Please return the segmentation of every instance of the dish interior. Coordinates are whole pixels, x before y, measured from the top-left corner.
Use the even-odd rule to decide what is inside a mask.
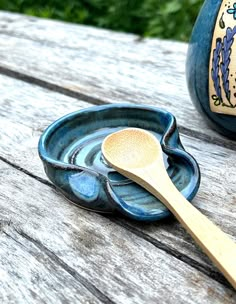
[[[135,127],[145,129],[149,131],[160,141],[168,126],[170,117],[164,115],[160,115],[155,111],[140,109],[125,108],[113,110],[107,109],[100,111],[94,111],[82,112],[59,123],[57,127],[48,139],[47,146],[47,151],[50,151],[50,157],[64,163],[77,165],[77,166],[90,169],[107,177],[115,193],[124,204],[133,208],[143,209],[146,213],[163,215],[164,218],[164,213],[170,213],[164,205],[149,193],[138,185],[124,177],[108,166],[101,153],[101,145],[106,136],[112,133],[128,127]],[[165,153],[163,153],[164,162],[168,173],[178,190],[188,197],[189,188],[191,181],[191,171],[184,160],[179,157],[169,156]]]

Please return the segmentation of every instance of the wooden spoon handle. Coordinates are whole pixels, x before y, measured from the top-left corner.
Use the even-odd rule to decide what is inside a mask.
[[[236,290],[236,244],[219,228],[204,215],[186,200],[178,191],[169,193],[165,198],[169,201],[174,202],[170,204],[170,209],[179,221],[191,235],[195,241],[203,250],[213,262],[225,276]]]
[[[116,170],[125,176],[132,179],[145,188],[155,196],[160,199],[175,216],[191,235],[198,245],[199,245],[222,272],[233,286],[236,290],[236,244],[216,226],[187,201],[175,187],[167,174],[162,157],[162,150],[160,145],[156,138],[148,132],[143,130],[133,128],[117,132],[105,139],[102,148],[103,153],[108,163],[112,165]]]
[[[166,172],[158,173],[158,175],[155,179],[154,168],[150,177],[146,170],[141,173],[142,182],[139,177],[139,183],[156,197],[160,199],[175,216],[202,249],[225,276],[236,290],[236,244],[219,228],[214,224],[183,197],[173,184]]]

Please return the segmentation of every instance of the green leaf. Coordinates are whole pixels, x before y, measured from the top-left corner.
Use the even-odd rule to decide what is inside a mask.
[[[201,6],[205,0],[171,0],[167,1],[161,0],[144,0],[140,1],[134,0],[74,0],[67,1],[55,0],[0,0],[0,9],[23,13],[41,17],[52,18],[76,23],[80,23],[112,29],[120,31],[131,32],[135,33],[141,36],[149,36],[181,40],[185,41],[189,39],[192,28]]]

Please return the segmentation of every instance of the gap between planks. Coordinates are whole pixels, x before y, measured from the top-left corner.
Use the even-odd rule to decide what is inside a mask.
[[[41,242],[36,240],[29,236],[24,232],[17,227],[15,227],[13,222],[9,221],[2,222],[0,228],[1,235],[3,235],[8,239],[14,243],[18,244],[24,253],[26,253],[26,260],[27,258],[27,254],[29,255],[38,262],[43,264],[43,259],[47,259],[47,264],[50,264],[54,266],[58,266],[58,268],[55,272],[60,272],[60,277],[61,279],[65,278],[62,273],[63,272],[67,273],[73,280],[69,282],[68,277],[66,284],[72,288],[76,286],[80,291],[83,295],[86,300],[89,294],[92,295],[91,303],[97,303],[114,304],[115,302],[110,299],[91,283],[74,269],[61,260],[56,254],[44,246]],[[8,302],[7,297],[11,295],[5,290],[5,294],[1,293],[0,295],[0,299],[3,299],[4,303]],[[56,300],[56,303],[61,302],[60,294]],[[34,295],[34,299],[38,304],[39,297]],[[24,301],[29,302],[26,300],[27,296],[27,291],[24,296]],[[49,293],[50,302],[51,303],[52,298],[52,294]],[[79,300],[73,296],[73,297],[73,302]],[[55,281],[51,280],[51,285],[55,284]],[[41,290],[41,295],[45,292],[43,288]],[[18,301],[20,301],[21,295],[18,295]],[[42,287],[39,281],[38,286]],[[89,297],[87,299],[89,304],[90,302]],[[40,303],[44,302],[41,299],[39,302]],[[15,302],[12,298],[11,303]],[[33,272],[33,266],[30,270]],[[40,262],[38,258],[40,254]],[[44,276],[44,280],[47,281],[47,280]],[[47,271],[44,275],[46,276]],[[30,287],[26,286],[29,288],[30,292]],[[25,288],[23,286],[22,290]],[[37,295],[37,292],[34,294]],[[39,268],[41,268],[38,264]],[[74,284],[72,283],[74,280]],[[55,288],[56,286],[52,286]],[[84,303],[82,298],[82,302]]]
[[[45,179],[45,175],[38,171],[38,158],[36,148],[36,142],[32,143],[27,143],[27,138],[31,137],[38,141],[38,137],[42,131],[42,126],[46,126],[49,122],[54,120],[59,116],[64,115],[68,110],[67,103],[71,101],[70,111],[76,110],[78,106],[81,107],[87,107],[90,105],[83,103],[80,105],[78,100],[72,100],[62,95],[43,90],[36,86],[32,86],[25,83],[21,83],[11,78],[2,77],[3,93],[4,99],[3,97],[2,111],[3,117],[7,118],[6,114],[8,113],[11,122],[7,129],[19,130],[15,133],[6,133],[4,138],[7,140],[5,149],[2,150],[2,156],[16,165],[18,164],[20,168],[24,168],[33,174]],[[186,256],[190,256],[201,264],[213,270],[213,265],[206,260],[204,255],[200,251],[195,254],[196,248],[182,228],[175,225],[180,234],[177,233],[177,241],[175,238],[176,233],[173,234],[173,227],[169,229],[167,228],[172,226],[164,223],[160,226],[165,226],[159,231],[161,236],[157,241],[163,243],[162,238],[167,236],[167,242],[164,238],[164,244],[173,249],[173,245],[172,240],[177,246],[175,252],[179,252]],[[35,152],[34,156],[32,159],[30,154],[25,154],[22,150],[18,151],[17,143],[23,142],[23,139],[26,140],[25,144],[27,149],[33,145]],[[207,188],[205,186],[201,195],[199,198],[203,200],[199,207],[211,217],[211,213],[214,209],[203,207],[207,202],[204,198]],[[187,146],[190,150],[194,147],[195,151],[190,152],[197,156],[199,150],[195,148],[199,145],[205,146],[204,142],[198,141],[191,139]],[[201,165],[204,166],[210,156],[213,152],[215,148],[211,144],[211,147],[206,148],[205,161],[204,159],[204,155],[199,155],[200,160],[202,159]],[[226,149],[223,148],[216,154],[219,164],[224,164],[224,160],[230,151],[223,151]],[[210,162],[210,166],[206,165],[206,174],[209,181],[212,177],[215,182],[215,176],[216,172],[211,172],[211,166],[215,166],[215,164]],[[144,228],[144,234],[151,235],[155,241],[157,236],[155,231],[153,235],[152,231],[138,224],[136,229]],[[185,241],[191,248],[187,248],[187,252],[180,246],[178,246],[178,241],[180,241],[185,248]],[[38,99],[44,101],[40,106],[36,103],[34,103],[34,97],[38,95]],[[27,164],[21,161],[21,157],[27,161],[32,160],[31,166],[25,165]],[[234,235],[232,223],[228,228],[230,229],[229,234]],[[222,186],[222,187],[226,186],[227,182],[231,182],[228,176]],[[230,197],[233,205],[234,199],[232,196],[233,188],[228,190],[232,192]],[[231,209],[229,207],[226,211],[225,215],[229,214]],[[222,199],[221,192],[215,192],[219,194],[218,199]],[[38,117],[37,122],[31,117],[33,112],[33,117]],[[49,116],[46,115],[45,110],[45,106],[48,110]],[[15,88],[16,96],[15,93],[11,94],[12,88]],[[169,240],[168,238],[168,231],[172,236]],[[215,219],[215,221],[219,220],[219,213]],[[167,234],[161,232],[163,229],[167,231]],[[229,158],[232,162],[235,157]],[[224,172],[228,167],[226,166],[222,172]],[[21,124],[26,127],[21,129]],[[227,229],[227,224],[222,226]],[[34,166],[33,161],[34,158],[36,162]],[[2,123],[3,129],[6,124]],[[37,136],[34,134],[37,129]],[[60,111],[60,106],[64,110]],[[214,190],[210,192],[214,195]],[[129,224],[134,225],[134,223],[129,222]],[[184,143],[187,138],[184,137]],[[10,142],[6,139],[9,137]],[[228,220],[230,224],[230,216]],[[11,123],[16,122],[16,125]],[[231,221],[234,219],[231,216]],[[207,197],[210,199],[211,195]],[[212,207],[214,208],[214,203]]]
[[[234,292],[227,288],[186,264],[170,256],[124,228],[110,223],[106,218],[94,213],[88,212],[74,206],[68,207],[66,202],[62,198],[54,199],[57,195],[44,185],[40,185],[37,181],[13,169],[3,163],[3,168],[7,169],[7,178],[3,183],[3,191],[10,199],[12,191],[16,190],[15,195],[21,198],[12,201],[18,211],[20,217],[13,223],[19,232],[24,231],[26,238],[16,233],[13,229],[5,227],[6,232],[25,247],[16,246],[22,252],[18,264],[26,264],[24,259],[24,247],[27,255],[32,255],[42,266],[46,260],[50,265],[55,264],[51,258],[47,258],[46,253],[29,240],[27,236],[43,246],[58,257],[76,271],[100,290],[113,301],[120,303],[127,298],[127,303],[143,303],[145,299],[149,299],[148,303],[161,303],[163,299],[163,293],[168,290],[164,303],[174,303],[176,294],[181,303],[196,303],[196,296],[198,303],[207,303],[216,300],[217,303],[233,303]],[[29,199],[24,207],[25,196],[32,187],[35,188],[35,195]],[[11,219],[15,213],[13,209],[6,213],[6,219]],[[56,273],[65,272],[62,268],[54,266]],[[36,207],[37,213],[31,214],[31,207]],[[173,268],[173,274],[167,271],[168,267]],[[17,274],[19,270],[17,260],[15,260]],[[183,293],[180,286],[188,286]],[[15,187],[15,182],[20,181],[19,187]],[[5,191],[7,184],[11,185],[10,189]],[[52,206],[48,205],[47,199],[51,200]],[[30,280],[32,270],[28,270]],[[95,234],[90,240],[91,231]],[[8,256],[9,262],[14,259]],[[127,254],[123,255],[125,249],[127,249]],[[18,285],[21,293],[22,285]],[[61,211],[65,210],[66,217]],[[37,271],[37,264],[33,267]],[[4,207],[4,198],[1,203]],[[42,198],[37,200],[39,194]],[[28,191],[25,185],[29,186]],[[109,241],[114,237],[113,242]],[[12,251],[13,256],[17,255]],[[108,247],[104,251],[104,246]],[[6,258],[2,259],[4,263]]]
[[[94,43],[98,43],[102,52],[101,56],[102,62],[101,67],[104,64],[103,59],[116,57],[123,62],[129,61],[134,62],[129,55],[127,58],[127,52],[133,51],[129,46],[135,46],[137,41],[144,41],[142,46],[146,47],[144,53],[139,49],[137,54],[138,64],[142,63],[145,64],[146,60],[142,60],[143,54],[151,54],[157,47],[161,49],[159,55],[165,59],[165,55],[178,53],[182,59],[180,61],[177,69],[170,73],[170,69],[173,69],[173,55],[170,59],[170,63],[166,71],[169,77],[175,73],[179,74],[183,74],[183,56],[186,56],[186,45],[173,41],[165,42],[158,39],[140,39],[136,35],[120,33],[102,29],[96,29],[92,27],[75,25],[74,24],[59,22],[46,19],[31,17],[20,14],[0,12],[1,18],[0,26],[1,30],[0,33],[9,37],[18,39],[22,39],[48,47],[52,48],[56,47],[64,50],[77,52],[81,49],[87,52],[92,48],[87,49],[87,44],[83,44],[87,38],[93,47]],[[22,75],[26,74],[29,79],[29,83],[36,79],[36,85],[40,81],[44,82],[46,78],[48,87],[50,89],[56,88],[55,92],[60,92],[63,94],[74,97],[79,97],[94,104],[100,104],[116,102],[126,100],[135,103],[133,100],[136,91],[131,91],[132,94],[128,94],[124,88],[123,92],[121,87],[114,88],[114,80],[107,84],[113,86],[113,90],[117,90],[118,95],[110,96],[108,99],[106,95],[108,92],[103,88],[101,92],[95,90],[94,97],[83,92],[82,93],[76,89],[76,85],[79,74],[77,75],[76,79],[72,78],[72,83],[76,84],[67,86],[64,78],[59,78],[59,85],[49,78],[33,75],[33,79],[30,80],[31,76],[23,70],[21,71]],[[199,139],[229,148],[235,150],[236,144],[227,140],[210,129],[204,134],[202,129],[199,133],[197,125],[201,125],[203,119],[194,122],[192,128],[189,124],[187,129],[185,125],[185,117],[181,116],[177,119],[182,121],[180,128],[184,131],[181,133],[191,136],[191,134]],[[180,97],[182,93],[187,97],[185,86],[185,81],[181,78],[176,86],[177,90],[176,93]],[[117,43],[126,47],[123,55],[118,53],[114,47]],[[85,90],[91,89],[89,81],[84,80]],[[143,94],[141,94],[142,98],[154,98],[149,94],[145,94],[145,88]],[[15,55],[25,60],[24,56],[21,52],[26,53],[21,49],[20,53]],[[105,40],[107,44],[106,48],[102,47],[99,42]],[[150,60],[149,64],[155,65],[159,62],[155,60]],[[168,96],[163,95],[164,101],[168,101],[168,97],[174,98],[172,95]],[[175,44],[177,48],[176,52],[170,51]],[[29,35],[27,28],[32,28],[32,34]],[[136,74],[131,73],[130,77],[134,80]],[[153,94],[159,94],[162,92],[153,90]],[[58,31],[59,35],[55,38],[54,31]],[[187,110],[193,111],[193,106],[189,106]],[[155,85],[152,81],[152,87],[148,87],[151,91]],[[133,69],[135,65],[132,65],[126,69]],[[100,82],[100,73],[98,78],[93,78]],[[152,73],[157,73],[158,69],[154,69]],[[119,98],[122,97],[118,93],[123,93],[123,99]],[[85,77],[92,76],[89,74],[84,74]],[[107,52],[108,47],[111,47],[111,51]],[[45,83],[42,83],[42,87],[45,87]],[[166,82],[160,84],[168,83],[168,77]],[[17,70],[17,66],[13,69]],[[60,80],[63,82],[61,86]],[[46,57],[44,60],[48,60]],[[106,78],[103,80],[106,82]]]
[[[85,278],[74,269],[67,264],[61,259],[53,252],[46,247],[39,241],[34,239],[24,232],[24,231],[17,229],[12,225],[15,232],[38,248],[39,250],[44,252],[49,258],[64,270],[68,273],[77,281],[82,285],[92,294],[99,300],[103,303],[106,304],[115,304],[115,302],[110,299],[103,293]],[[14,238],[3,229],[3,233],[14,240],[14,241],[18,243],[22,246],[24,246],[23,244],[19,243],[19,241]]]
[[[44,83],[44,80],[38,79],[30,76],[18,73],[20,74],[18,79],[20,79],[26,82],[33,83],[34,79],[36,84],[44,88],[48,88],[52,91],[58,92],[63,94],[66,95],[74,97],[82,96],[82,100],[83,98],[86,100],[85,98],[90,98],[90,96],[85,95],[81,94],[78,92],[74,92],[73,90],[64,88],[57,85],[51,84],[50,81]],[[44,180],[39,178],[26,170],[21,168],[14,164],[11,164],[16,168],[21,171],[27,174],[43,183],[45,183],[51,187],[52,185]],[[182,129],[182,133],[189,135],[192,137],[196,137],[199,136],[198,132],[195,134],[196,131],[193,131],[186,128],[180,126],[180,132]],[[95,101],[90,103],[97,104],[104,104],[105,102],[101,99],[95,99],[93,100]],[[200,139],[206,141],[210,142],[209,141],[210,136],[203,134],[199,134],[204,137]],[[222,140],[222,145],[221,143],[219,144],[226,147],[225,144],[224,140]],[[42,86],[38,83],[42,81]],[[163,245],[160,242],[159,246]],[[14,76],[13,76],[13,78],[18,78]],[[63,91],[61,92],[58,90],[62,90]],[[159,242],[157,241],[154,239],[155,242]],[[13,70],[11,72],[14,74]],[[63,92],[65,89],[67,91]],[[73,94],[74,95],[69,95],[69,94]],[[144,232],[144,236],[146,235]],[[233,145],[232,150],[234,147]],[[138,233],[140,234],[139,230]]]
[[[0,66],[0,74],[19,80],[23,81],[30,84],[36,85],[54,92],[62,94],[70,97],[79,99],[89,103],[92,105],[102,105],[109,104],[110,102],[81,93],[49,82],[41,79],[12,70],[2,66]],[[236,142],[231,141],[227,141],[227,139],[221,138],[213,138],[206,134],[201,133],[195,130],[191,130],[179,124],[178,125],[179,132],[185,135],[189,136],[193,138],[196,138],[205,142],[213,144],[218,146],[222,146],[233,151],[236,150]]]
[[[206,275],[210,278],[233,290],[234,290],[221,273],[217,271],[212,270],[211,268],[206,266],[182,253],[181,253],[157,240],[143,232],[130,225],[121,219],[119,220],[101,213],[100,215],[105,217],[114,223],[128,230],[132,233],[155,246],[157,248],[163,251],[169,255],[174,257]],[[44,179],[33,174],[27,170],[15,164],[1,156],[0,155],[0,160],[5,163],[17,170],[27,175],[41,183],[55,190],[57,189],[53,184]]]

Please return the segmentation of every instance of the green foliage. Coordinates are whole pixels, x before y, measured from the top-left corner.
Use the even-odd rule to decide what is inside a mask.
[[[107,28],[120,31],[132,32],[142,36],[149,36],[175,39],[184,41],[188,39],[194,22],[201,6],[204,0],[113,0],[70,0],[66,1],[60,0],[0,0],[0,9],[23,13],[42,17],[58,19],[77,23],[86,24]]]

